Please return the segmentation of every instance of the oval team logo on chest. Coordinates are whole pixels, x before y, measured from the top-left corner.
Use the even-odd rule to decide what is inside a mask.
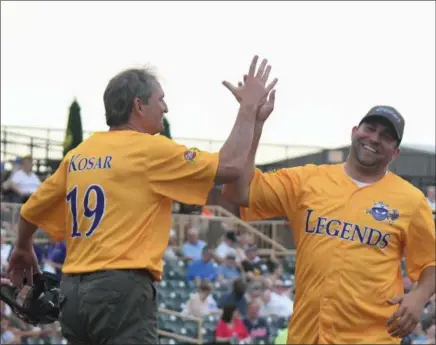
[[[380,201],[375,203],[374,203],[373,207],[369,209],[365,210],[367,214],[371,214],[374,219],[378,221],[382,221],[387,220],[392,224],[395,220],[399,218],[399,212],[395,209],[390,210],[388,205],[384,204],[384,203]]]

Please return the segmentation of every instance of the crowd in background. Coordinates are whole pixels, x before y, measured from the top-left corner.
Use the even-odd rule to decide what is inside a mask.
[[[186,240],[181,247],[177,245],[175,230],[171,230],[169,244],[164,256],[165,266],[178,265],[184,267],[182,279],[190,289],[179,310],[181,314],[198,318],[205,318],[215,315],[216,321],[213,332],[214,338],[222,342],[269,343],[285,344],[286,338],[286,326],[293,313],[294,279],[293,269],[284,268],[282,261],[260,256],[255,238],[248,232],[242,232],[232,228],[230,224],[223,224],[223,235],[215,245],[207,243],[205,233],[209,230],[191,226],[182,230]],[[1,303],[1,344],[40,344],[65,343],[60,334],[59,324],[37,327],[26,324],[15,317],[8,306]],[[37,189],[43,179],[39,178],[32,170],[32,157],[14,160],[12,171],[6,172],[2,171],[2,201],[22,203]],[[66,256],[66,247],[64,242],[35,244],[35,249],[42,269],[61,275],[61,268]],[[434,343],[435,331],[435,295],[426,306],[421,322],[412,334],[402,340],[404,344],[427,344]],[[15,231],[8,207],[2,203],[1,256],[1,271],[3,277],[13,245],[6,240],[11,231]],[[435,186],[430,186],[425,191],[430,205],[435,211]],[[281,328],[272,331],[270,317],[276,317],[283,321]],[[405,276],[403,281],[406,292],[414,288],[414,284]],[[218,286],[227,287],[221,295],[215,292]],[[163,282],[158,285],[165,286],[165,274]]]

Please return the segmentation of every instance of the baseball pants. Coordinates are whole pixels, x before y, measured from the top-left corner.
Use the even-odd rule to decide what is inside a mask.
[[[62,305],[59,319],[63,336],[67,339],[68,343],[73,345],[108,344],[158,344],[157,325],[157,311],[156,290],[151,275],[140,273],[136,270],[109,270],[83,274],[64,274],[61,283],[61,293],[66,297]]]

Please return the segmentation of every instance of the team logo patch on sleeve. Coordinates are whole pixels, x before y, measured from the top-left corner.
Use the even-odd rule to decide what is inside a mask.
[[[378,221],[382,221],[387,220],[392,224],[395,220],[399,218],[399,212],[395,209],[390,210],[388,205],[387,205],[380,201],[381,202],[374,203],[374,206],[366,211],[369,215],[370,213],[374,219]]]
[[[200,151],[199,149],[195,148],[190,148],[190,149],[184,152],[184,156],[185,160],[193,162],[195,161]]]

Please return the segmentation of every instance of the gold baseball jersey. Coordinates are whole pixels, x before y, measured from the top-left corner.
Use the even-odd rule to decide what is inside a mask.
[[[264,173],[256,170],[250,186],[249,208],[241,208],[241,215],[244,220],[252,221],[284,216],[289,220],[296,243],[296,291],[293,315],[290,322],[288,344],[399,344],[401,339],[390,337],[386,322],[399,306],[387,304],[389,299],[404,293],[401,272],[401,259],[405,256],[408,276],[414,281],[418,280],[424,268],[435,265],[435,227],[430,208],[422,192],[395,174],[390,172],[378,182],[360,188],[345,172],[342,164],[317,166],[313,165],[284,169],[271,173]]]
[[[81,273],[107,269],[148,269],[157,281],[161,280],[163,264],[162,258],[168,243],[172,217],[172,199],[189,204],[204,204],[213,185],[218,163],[218,155],[188,148],[162,136],[154,136],[131,131],[110,131],[95,133],[77,147],[68,153],[53,176],[47,179],[23,206],[20,213],[23,218],[41,228],[57,240],[66,240],[67,254],[63,269],[63,273]]]

